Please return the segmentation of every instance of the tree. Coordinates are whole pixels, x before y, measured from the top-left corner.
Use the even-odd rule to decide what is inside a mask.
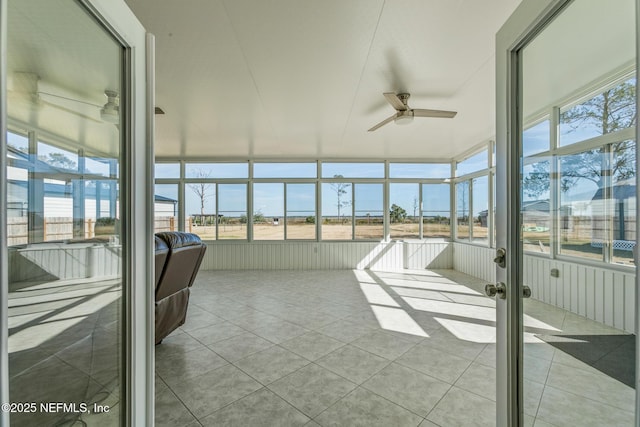
[[[200,201],[200,221],[201,225],[204,225],[205,215],[205,203],[211,196],[215,194],[210,191],[213,187],[213,184],[202,181],[196,183],[188,184],[188,186],[198,197]],[[210,177],[210,171],[198,169],[195,174],[196,178],[205,179]]]
[[[406,210],[399,206],[395,204],[392,204],[390,212],[390,219],[392,223],[399,222],[403,222],[405,219],[407,215]]]
[[[259,210],[258,210],[254,213],[253,218],[254,223],[262,223],[266,221],[266,220],[263,213]]]
[[[336,183],[331,183],[330,185],[332,189],[336,192],[337,198],[338,219],[341,220],[341,212],[342,208],[350,206],[352,200],[342,200],[343,197],[348,193],[347,189],[351,187],[351,183],[338,182]],[[345,178],[341,175],[334,175],[334,178],[340,178],[338,179]]]
[[[65,154],[58,152],[53,152],[46,155],[40,155],[38,159],[49,165],[58,168],[70,170],[77,170],[77,163],[69,158]]]
[[[468,195],[469,187],[469,181],[462,181],[456,185],[456,191],[459,205],[458,206],[457,215],[458,223],[464,224],[468,219],[468,208],[467,204],[469,199]]]
[[[414,197],[413,202],[413,219],[415,222],[416,218],[416,213],[418,209],[419,203],[419,201],[417,197]]]
[[[629,80],[561,113],[560,118],[560,124],[569,128],[569,132],[574,132],[582,128],[596,128],[602,135],[635,126],[637,119],[637,115],[635,98],[636,94],[636,80]],[[560,157],[560,188],[562,192],[566,192],[577,184],[579,180],[586,179],[595,183],[598,189],[603,187],[603,178],[610,173],[615,183],[635,176],[635,154],[636,150],[634,141],[621,141],[599,148],[567,156]],[[532,165],[532,172],[527,175],[523,181],[523,190],[528,197],[538,197],[549,190],[550,182],[550,164],[547,160]],[[605,160],[610,150],[612,154],[612,162],[609,169]]]

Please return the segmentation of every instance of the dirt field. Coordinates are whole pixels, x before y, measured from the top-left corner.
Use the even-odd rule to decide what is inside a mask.
[[[322,224],[322,240],[352,240],[352,224]],[[282,224],[277,225],[267,224],[254,224],[254,240],[284,240],[284,228]],[[315,239],[316,224],[289,224],[287,228],[287,239]],[[236,239],[247,239],[246,224],[230,225],[219,224],[219,240]],[[356,239],[375,240],[383,238],[383,228],[381,224],[363,225],[357,224],[355,230]],[[418,238],[418,224],[391,224],[391,238]],[[424,224],[424,237],[432,237],[445,238],[449,237],[449,229],[448,225]],[[190,229],[192,233],[198,234],[203,240],[215,240],[215,226],[194,226]]]

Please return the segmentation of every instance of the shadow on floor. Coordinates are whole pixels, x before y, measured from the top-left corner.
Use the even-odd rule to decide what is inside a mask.
[[[535,335],[549,344],[630,387],[635,388],[635,335]]]

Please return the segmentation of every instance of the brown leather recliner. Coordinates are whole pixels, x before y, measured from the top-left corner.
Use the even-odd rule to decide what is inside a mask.
[[[159,344],[171,332],[185,323],[190,293],[190,288],[194,281],[207,247],[196,234],[177,232],[162,232],[155,235],[155,343]]]

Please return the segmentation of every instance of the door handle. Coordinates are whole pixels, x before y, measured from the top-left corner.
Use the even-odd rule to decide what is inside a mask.
[[[498,248],[496,251],[496,255],[494,259],[494,263],[498,264],[501,268],[506,268],[506,250],[503,248]]]
[[[530,286],[524,285],[523,288],[523,298],[530,298],[532,293]]]
[[[490,297],[495,297],[497,294],[500,299],[506,299],[506,286],[503,282],[499,282],[496,284],[487,284],[485,287],[485,291],[486,295]]]

